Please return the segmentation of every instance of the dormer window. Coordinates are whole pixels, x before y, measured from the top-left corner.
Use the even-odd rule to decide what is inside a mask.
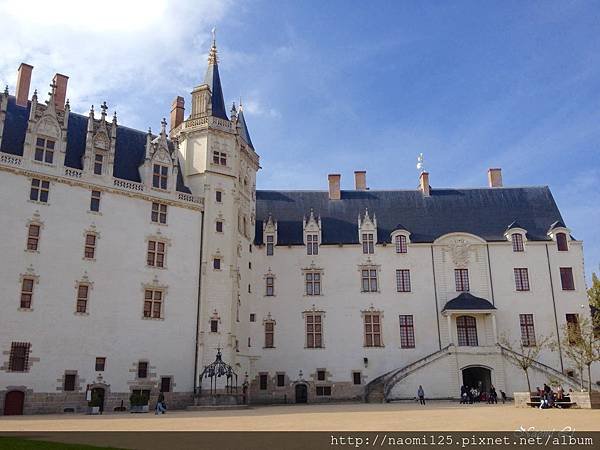
[[[37,138],[34,159],[37,161],[44,162],[49,164],[53,163],[54,150],[55,146],[55,141],[48,139],[41,138]]]
[[[513,249],[513,252],[523,252],[524,250],[523,239],[523,235],[519,233],[513,233],[511,237]]]
[[[407,240],[406,236],[402,235],[399,235],[395,236],[395,247],[396,253],[407,253]]]
[[[93,171],[95,175],[102,175],[103,166],[104,162],[104,155],[98,152],[97,152],[94,157],[94,166]]]
[[[560,232],[556,234],[557,251],[568,251],[568,245],[566,233]]]
[[[167,190],[168,174],[168,167],[163,165],[157,164],[153,164],[153,187],[155,188]]]
[[[274,253],[274,236],[272,235],[267,235],[266,238],[266,252],[267,256],[272,256]]]
[[[374,234],[372,233],[363,233],[362,236],[362,244],[363,254],[373,254],[374,252]]]
[[[367,209],[363,217],[359,213],[358,220],[359,241],[362,246],[362,254],[374,254],[375,243],[377,242],[377,220],[374,214],[371,220],[371,218]]]
[[[307,246],[307,255],[317,255],[318,253],[318,234],[307,234],[306,238],[307,242],[306,244]]]

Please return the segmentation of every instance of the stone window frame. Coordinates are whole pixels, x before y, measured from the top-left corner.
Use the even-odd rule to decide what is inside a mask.
[[[160,378],[159,385],[159,392],[162,393],[172,393],[174,389],[175,385],[174,380],[174,376],[172,375],[160,375],[159,380]],[[163,380],[166,380],[164,379],[169,380],[169,389],[165,391],[164,389],[163,391]]]
[[[152,377],[150,377],[150,364],[148,359],[139,359],[135,364],[135,376],[136,380],[147,380]],[[145,365],[145,375],[144,377],[140,377],[140,363]]]
[[[455,268],[454,271],[456,292],[470,292],[470,285],[469,268]]]
[[[93,288],[94,283],[90,281],[88,277],[86,272],[80,280],[75,280],[75,307],[74,314],[80,316],[89,316],[90,295]],[[83,297],[80,297],[80,287],[87,287],[87,295],[85,299],[86,303],[85,311],[79,311],[79,301],[83,299]]]
[[[304,324],[304,348],[310,350],[316,350],[325,349],[325,340],[324,323],[326,315],[325,311],[317,309],[315,305],[313,304],[311,309],[302,312],[302,316]],[[308,317],[312,315],[313,319],[313,331],[309,333],[309,328]],[[317,315],[320,319],[320,331],[317,333],[316,328],[316,323],[314,319]],[[320,346],[315,345],[316,334],[320,335]],[[309,334],[312,334],[313,338],[313,346],[309,346]]]
[[[269,266],[268,270],[263,277],[265,281],[265,286],[264,297],[276,297],[275,284],[276,286],[276,275],[272,273],[271,269]]]
[[[141,311],[142,309],[141,319],[144,320],[165,321],[167,306],[168,289],[168,285],[161,284],[156,276],[155,276],[152,282],[148,283],[141,283],[142,305]],[[154,292],[158,292],[157,291],[161,292],[161,312],[160,317],[153,317],[154,305]],[[146,291],[152,291],[153,295],[152,304],[149,317],[144,316],[146,297]]]
[[[370,259],[365,263],[358,265],[358,270],[360,277],[360,293],[379,293],[381,292],[379,280],[379,275],[381,267],[380,265],[372,263]],[[368,289],[366,290],[364,289],[365,285],[363,280],[368,279]],[[375,279],[376,289],[372,289],[372,280]],[[367,278],[364,277],[364,271],[368,271]],[[375,271],[375,277],[372,276],[372,271]]]
[[[324,269],[315,265],[314,262],[311,262],[310,266],[302,268],[301,270],[303,281],[303,296],[308,297],[318,297],[323,296],[323,287]],[[318,283],[319,289],[319,294],[314,294],[314,285]],[[309,293],[309,284],[312,284],[312,290],[313,294]],[[317,281],[314,280],[315,275],[319,275],[319,280]],[[308,281],[308,276],[310,273],[312,276],[312,280]]]
[[[411,293],[412,289],[411,276],[410,269],[396,269],[395,273],[396,275],[396,292],[401,293]]]
[[[279,389],[285,389],[287,384],[288,378],[285,372],[283,371],[277,371],[275,375],[275,387]],[[280,377],[283,377],[283,381],[280,385]]]
[[[276,348],[275,343],[275,333],[276,321],[272,317],[270,311],[267,316],[263,319],[264,339],[264,344],[263,349],[272,349]],[[269,335],[271,336],[270,341],[270,346],[269,343]],[[269,325],[270,329],[266,326]]]
[[[36,274],[33,266],[29,266],[25,273],[21,273],[19,277],[19,304],[18,311],[30,312],[34,311],[33,305],[34,303],[34,299],[35,285],[39,285],[39,275]],[[23,291],[24,285],[24,280],[31,280],[33,281],[31,293],[30,306],[28,307],[22,307],[22,296],[25,291]]]
[[[569,292],[576,291],[575,278],[572,266],[567,267],[559,266],[559,272],[561,283],[561,290]]]
[[[527,252],[527,244],[528,240],[527,236],[527,232],[524,228],[515,227],[517,228],[512,228],[506,231],[504,235],[506,239],[510,244],[512,249],[512,254],[523,254]],[[520,240],[523,247],[519,247],[519,243],[515,244],[513,237],[515,235],[519,235],[521,236]],[[520,250],[515,250],[516,247]]]
[[[534,317],[534,313],[523,313],[519,315],[519,321],[521,336],[521,342],[524,347],[537,347],[535,328]]]
[[[58,139],[55,137],[50,137],[46,135],[42,134],[36,134],[34,141],[35,142],[33,150],[32,161],[38,164],[40,164],[53,167],[56,166],[56,158],[58,151]],[[52,156],[50,162],[46,161],[48,152]],[[42,155],[41,159],[37,159],[38,151],[42,151]],[[52,148],[47,147],[49,142],[52,142]],[[39,140],[45,141],[40,145]]]
[[[102,372],[106,370],[106,367],[107,357],[102,356],[104,357],[97,357],[95,358],[94,367],[94,371],[97,372]],[[103,363],[102,364],[101,366],[102,368],[101,369],[97,368],[99,367],[99,362]]]
[[[158,201],[151,201],[151,223],[157,225],[164,226],[168,226],[168,204],[164,202]],[[164,215],[164,221],[161,220]]]
[[[414,315],[410,314],[399,314],[399,325],[400,347],[402,349],[416,349],[415,326]]]
[[[50,179],[44,177],[36,174],[36,175],[30,178],[30,191],[28,201],[36,204],[43,205],[50,205],[49,200],[49,193],[53,184]],[[45,194],[45,200],[42,200],[44,192]]]
[[[171,247],[171,240],[163,235],[158,229],[155,234],[146,236],[145,242],[146,244],[146,267],[152,269],[164,270],[168,269],[168,248]],[[163,244],[162,261],[162,265],[159,265],[159,260],[158,256],[161,254],[158,250],[159,244]],[[153,264],[150,264],[150,255],[153,254],[152,261]],[[151,249],[151,243],[154,243],[154,249]]]
[[[93,214],[102,215],[100,211],[102,202],[102,190],[98,189],[90,189],[90,203],[89,208],[87,212]]]
[[[40,254],[40,247],[42,231],[44,227],[44,223],[41,221],[40,216],[38,211],[36,211],[31,219],[28,220],[25,227],[26,229],[26,239],[25,252],[32,253]],[[38,233],[37,237],[31,235],[31,226],[38,226]],[[36,240],[35,249],[30,249],[29,240],[32,238]]]
[[[93,223],[88,229],[84,230],[83,236],[84,250],[82,259],[86,261],[96,261],[98,252],[98,241],[101,237],[100,233],[96,229],[95,225]],[[88,236],[94,236],[94,241],[93,245],[88,243]],[[93,256],[91,257],[87,256],[88,248],[93,248]]]
[[[395,253],[399,255],[404,255],[408,254],[408,247],[411,242],[410,237],[411,233],[406,230],[396,230],[391,233],[390,237],[393,244]]]
[[[354,386],[363,385],[363,379],[362,372],[357,370],[352,370],[351,373],[352,382]],[[358,375],[359,379],[359,383],[356,383],[356,375]]]
[[[211,166],[224,167],[228,167],[228,162],[229,156],[227,151],[216,150],[214,149],[212,150],[211,159]]]
[[[165,163],[159,162],[153,160],[151,167],[151,186],[153,190],[165,192],[169,190],[169,181],[171,174],[169,174],[169,170],[171,167]],[[156,170],[158,166],[159,170],[157,172]],[[166,169],[166,174],[164,173]]]
[[[12,373],[26,373],[30,371],[31,367],[31,352],[32,344],[29,342],[23,342],[13,341],[11,343],[10,350],[8,353],[9,357],[6,363],[5,370]],[[15,365],[14,360],[16,357],[15,352],[17,348],[25,348],[25,352],[23,366],[23,370],[15,370],[14,367]]]
[[[530,292],[531,288],[528,268],[524,267],[513,267],[513,272],[515,284],[515,292]]]
[[[375,308],[371,305],[368,309],[361,311],[361,315],[363,332],[363,348],[384,348],[385,346],[383,338],[383,320],[384,316],[383,311]],[[375,336],[379,336],[379,345],[375,345]],[[375,324],[379,326],[379,331],[375,333],[374,328]],[[378,317],[378,322],[373,319],[374,315]],[[371,335],[371,344],[369,344],[369,335]],[[368,331],[368,326],[371,325],[371,331]],[[372,317],[368,322],[367,317]]]
[[[78,379],[79,378],[77,370],[65,370],[65,371],[62,378],[62,391],[65,392],[76,392],[80,390]],[[73,379],[73,384],[72,389],[67,389],[67,377],[71,377],[72,375]]]
[[[215,309],[209,318],[208,322],[209,326],[209,332],[215,334],[220,334],[221,323],[221,318],[217,310]],[[212,331],[212,326],[213,322],[216,322],[216,331]]]
[[[268,390],[269,380],[269,373],[267,372],[260,372],[259,371],[258,376],[259,391],[266,391]],[[264,388],[263,385],[263,380],[265,381],[264,384]]]
[[[215,220],[215,232],[219,234],[223,234],[224,232],[225,225],[225,221],[220,214]]]

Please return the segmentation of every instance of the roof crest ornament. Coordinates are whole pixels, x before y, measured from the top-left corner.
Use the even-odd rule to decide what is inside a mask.
[[[419,155],[417,158],[417,163],[416,168],[418,169],[419,173],[421,173],[425,172],[425,166],[423,153],[419,153]]]
[[[214,65],[218,64],[217,52],[216,43],[216,27],[212,27],[214,28],[211,30],[212,38],[212,45],[209,53],[208,60],[209,65]]]

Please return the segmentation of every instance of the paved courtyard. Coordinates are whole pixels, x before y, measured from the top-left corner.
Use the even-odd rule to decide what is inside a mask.
[[[424,408],[414,403],[301,405],[253,407],[247,410],[189,412],[174,411],[158,417],[153,414],[108,414],[100,416],[72,415],[25,416],[17,417],[0,417],[0,431],[140,431],[144,430],[185,431],[323,431],[338,430],[342,431],[419,430],[436,431],[515,430],[521,427],[547,430],[551,429],[558,430],[567,427],[581,431],[600,430],[600,410],[561,409],[543,410],[529,408],[525,409],[515,408],[512,404],[500,405],[461,405],[449,402],[429,402]]]

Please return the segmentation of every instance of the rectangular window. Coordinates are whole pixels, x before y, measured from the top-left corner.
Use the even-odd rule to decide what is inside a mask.
[[[514,274],[516,290],[519,291],[529,291],[530,289],[529,281],[528,276],[528,268],[514,268]]]
[[[48,203],[49,191],[50,186],[49,181],[37,179],[33,178],[31,182],[30,196],[30,200],[34,201],[38,201],[44,203]]]
[[[151,240],[148,241],[147,264],[154,267],[164,267],[165,259],[166,247],[164,242]]]
[[[160,392],[170,392],[171,390],[171,377],[161,377],[161,383]]]
[[[523,237],[522,235],[518,233],[514,233],[511,238],[512,242],[513,250],[513,252],[524,252]]]
[[[94,159],[94,167],[93,171],[95,175],[102,175],[102,171],[104,159],[104,157],[101,153],[96,153]]]
[[[318,253],[318,235],[316,234],[309,234],[306,236],[307,242],[307,254],[310,255],[317,255]]]
[[[219,320],[217,319],[211,319],[210,324],[210,328],[212,333],[216,333],[218,332],[218,328]]]
[[[216,232],[222,233],[223,231],[223,222],[221,221],[216,221]]]
[[[536,347],[536,342],[534,326],[533,314],[519,314],[520,321],[521,337],[523,347]]]
[[[321,295],[321,272],[306,272],[305,277],[306,291],[306,295],[312,296],[316,296]]]
[[[316,386],[316,395],[319,396],[331,396],[331,386]]]
[[[95,371],[99,372],[105,370],[106,360],[106,358],[104,357],[97,357],[95,361]]]
[[[253,313],[251,313],[249,317],[249,321],[251,322],[255,322],[256,320],[256,315]]]
[[[267,256],[272,256],[274,253],[274,236],[270,235],[269,235],[265,237],[267,241],[266,244],[266,250]]]
[[[413,317],[412,315],[399,315],[400,323],[400,340],[401,348],[415,348],[414,328]]]
[[[53,163],[53,158],[55,145],[55,141],[47,139],[41,138],[37,138],[34,158],[35,160],[51,164]]]
[[[95,234],[87,233],[85,239],[84,254],[84,258],[89,259],[94,259],[95,255],[96,243],[96,236]]]
[[[266,296],[274,296],[274,277],[266,277]]]
[[[168,205],[156,202],[152,202],[151,216],[151,220],[153,223],[166,224],[167,220],[167,206]]]
[[[395,249],[396,253],[407,253],[407,241],[406,236],[402,235],[397,235],[395,238]]]
[[[280,387],[284,387],[285,385],[285,374],[277,374],[277,386]]]
[[[364,314],[364,317],[365,347],[382,347],[381,334],[381,330],[380,315],[377,313]]]
[[[265,325],[265,348],[274,348],[274,322],[270,321],[269,322],[265,322],[264,327]]]
[[[361,280],[362,292],[377,292],[378,290],[377,273],[377,269],[361,269]]]
[[[471,316],[460,316],[456,318],[458,342],[458,346],[478,346],[478,339],[477,334],[476,319]]]
[[[85,284],[79,284],[77,288],[76,311],[78,313],[86,313],[87,311],[88,300],[89,292],[89,285]]]
[[[40,234],[40,225],[34,224],[30,224],[28,227],[27,250],[33,251],[37,251],[39,242]]]
[[[470,290],[469,283],[468,269],[455,269],[455,274],[456,292],[467,292]]]
[[[372,233],[365,233],[363,234],[362,235],[362,241],[363,253],[366,254],[373,254],[374,252],[374,234]]]
[[[64,379],[63,390],[66,391],[75,391],[76,379],[76,374],[66,374],[64,375]]]
[[[20,300],[20,308],[25,309],[30,309],[32,301],[34,285],[34,279],[30,277],[25,277],[22,281],[21,295]]]
[[[137,377],[140,378],[147,378],[148,376],[148,362],[143,361],[139,361],[138,364]]]
[[[216,191],[215,194],[215,200],[217,203],[221,203],[222,201],[222,192],[220,191]]]
[[[411,292],[410,270],[406,269],[400,269],[396,270],[396,274],[397,292]]]
[[[306,334],[307,338],[306,343],[307,348],[322,348],[322,316],[319,314],[306,314]]]
[[[213,261],[213,268],[216,270],[220,270],[221,268],[221,259],[219,258],[214,258]]]
[[[167,189],[168,173],[168,167],[158,164],[153,164],[153,187],[161,189]]]
[[[90,211],[99,212],[100,208],[101,191],[93,190],[91,191],[90,210]]]
[[[267,390],[268,378],[268,374],[260,374],[259,377],[259,389],[262,390]]]
[[[326,371],[324,370],[317,370],[317,380],[320,381],[325,381],[326,379]]]
[[[567,237],[565,233],[557,233],[556,236],[557,250],[560,251],[568,251],[568,246]]]
[[[225,166],[227,165],[227,157],[226,153],[215,151],[213,151],[213,164]]]
[[[9,360],[9,365],[8,370],[14,372],[26,372],[28,369],[29,356],[31,344],[22,342],[12,342]]]
[[[567,332],[568,341],[572,345],[576,344],[581,335],[578,314],[566,314]]]
[[[353,372],[352,375],[353,379],[353,383],[354,385],[358,385],[362,384],[361,377],[361,373],[359,372]]]
[[[145,318],[162,318],[162,313],[163,293],[161,290],[147,289],[145,291],[144,301],[143,316]]]
[[[571,267],[561,267],[560,270],[560,276],[561,280],[562,290],[575,290],[573,275],[573,272]]]

